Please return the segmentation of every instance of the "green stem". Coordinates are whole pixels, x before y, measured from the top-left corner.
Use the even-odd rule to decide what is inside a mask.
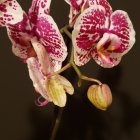
[[[57,75],[66,70],[72,66],[71,63],[69,63],[67,64],[59,70],[49,75],[48,74],[48,78],[52,76],[53,76]]]
[[[64,109],[63,108],[59,108],[58,114],[56,119],[55,122],[52,132],[50,139],[51,140],[55,140],[56,135],[58,131],[58,129],[60,125],[62,117],[63,111]]]
[[[74,47],[72,47],[71,52],[70,63],[73,68],[77,74],[79,78],[78,85],[80,87],[82,83],[82,79],[83,80],[94,82],[99,84],[100,86],[102,84],[99,80],[92,78],[82,75],[82,74],[78,67],[75,65],[74,60]],[[66,27],[62,28],[63,32],[71,39],[72,39],[72,35],[71,34],[68,30],[68,26],[64,26]]]
[[[67,36],[71,39],[72,39],[72,35],[71,34],[68,30],[68,29],[67,25],[64,29],[63,27],[63,30]]]
[[[82,80],[94,82],[98,83],[99,85],[103,85],[102,84],[99,80],[92,78],[82,75],[81,78]]]

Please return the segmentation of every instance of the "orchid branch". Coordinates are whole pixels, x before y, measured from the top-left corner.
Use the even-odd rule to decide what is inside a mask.
[[[53,73],[50,75],[48,75],[48,77],[52,76],[57,75],[71,67],[73,67],[73,68],[78,76],[79,77],[78,86],[79,88],[81,86],[82,82],[82,80],[94,82],[100,84],[98,85],[102,85],[102,83],[98,80],[94,78],[86,77],[88,76],[83,75],[78,67],[78,65],[77,67],[74,61],[74,48],[72,47],[71,51],[70,62],[63,67],[59,70],[58,71]],[[69,26],[67,25],[62,28],[60,30],[61,33],[65,33],[71,40],[72,38],[71,34],[68,30]]]
[[[57,117],[55,121],[55,122],[51,135],[50,140],[55,140],[56,135],[61,122],[63,112],[63,108],[59,108]]]

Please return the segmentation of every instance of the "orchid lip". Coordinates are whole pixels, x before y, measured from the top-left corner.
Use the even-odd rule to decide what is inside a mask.
[[[114,34],[110,33],[104,33],[104,35],[103,36],[97,44],[96,46],[97,52],[100,51],[106,51],[111,52],[116,50],[120,47],[121,43],[121,42],[118,36]]]

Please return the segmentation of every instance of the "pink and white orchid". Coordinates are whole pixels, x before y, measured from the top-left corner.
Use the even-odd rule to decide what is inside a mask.
[[[121,10],[116,10],[118,11],[113,12],[109,4],[106,0],[89,0],[89,2],[92,2],[90,6],[81,13],[76,20],[72,34],[72,38],[74,49],[74,55],[75,63],[79,66],[81,66],[85,64],[92,58],[100,65],[103,67],[108,68],[115,66],[119,63],[123,55],[127,53],[132,47],[135,42],[135,32],[133,28],[133,26],[129,17],[127,13]]]
[[[12,49],[15,55],[19,57],[25,62],[27,63],[30,77],[37,92],[41,94],[46,100],[41,106],[45,104],[52,100],[56,105],[60,106],[64,106],[66,102],[66,98],[65,91],[69,92],[71,95],[73,92],[73,88],[71,84],[63,77],[58,75],[53,77],[56,89],[58,88],[58,95],[52,91],[48,84],[51,79],[47,79],[47,75],[57,71],[62,67],[62,63],[65,59],[67,55],[67,48],[56,24],[53,19],[49,14],[49,9],[51,0],[32,0],[32,4],[27,15],[25,12],[24,12],[16,0],[0,0],[0,26],[5,26],[7,29],[9,37],[12,43]],[[59,92],[59,88],[61,88],[61,93]],[[63,83],[62,81],[63,78]]]
[[[31,41],[33,47],[35,51],[37,56],[35,57],[31,57],[27,59],[27,63],[30,77],[37,92],[40,93],[45,100],[46,101],[40,102],[42,101],[38,100],[39,105],[42,106],[47,104],[47,103],[52,101],[55,105],[62,107],[65,106],[66,102],[66,94],[65,92],[69,93],[71,96],[74,92],[74,91],[73,87],[69,81],[65,78],[63,76],[57,75],[49,77],[53,70],[54,72],[54,68],[52,65],[52,60],[51,62],[48,54],[46,50],[42,44],[40,44],[36,38],[32,38]]]

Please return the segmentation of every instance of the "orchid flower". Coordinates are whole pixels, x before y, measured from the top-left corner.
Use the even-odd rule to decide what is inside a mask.
[[[56,105],[61,106],[65,106],[66,99],[65,90],[72,94],[73,88],[71,84],[63,77],[58,75],[53,77],[54,81],[55,89],[58,89],[58,96],[55,90],[52,92],[51,88],[47,84],[49,80],[52,81],[50,77],[48,80],[46,76],[60,69],[62,65],[62,63],[65,59],[67,55],[67,48],[56,24],[52,18],[49,14],[49,9],[51,0],[32,0],[32,4],[27,15],[25,12],[24,12],[16,0],[0,0],[0,26],[5,26],[7,29],[9,37],[12,43],[12,49],[15,55],[19,57],[27,63],[30,77],[37,92],[41,94],[45,99],[46,101],[40,104],[43,105],[52,100]],[[68,91],[69,87],[71,87],[72,91]],[[59,87],[61,90],[61,94],[59,91]]]
[[[92,3],[90,7],[84,10],[78,17],[74,25],[74,29],[72,33],[72,40],[74,48],[74,57],[75,63],[79,66],[81,66],[85,64],[92,58],[101,66],[106,68],[110,68],[117,65],[121,60],[122,56],[125,54],[131,49],[135,42],[135,32],[133,28],[133,26],[129,17],[127,13],[121,10],[117,10],[113,12],[109,4],[106,0],[92,0],[93,3]]]
[[[70,93],[68,94],[72,95],[74,91],[73,87],[69,81],[65,78],[63,76],[57,75],[50,77],[49,76],[52,72],[54,67],[52,67],[52,61],[50,61],[49,56],[46,50],[42,44],[40,44],[36,38],[32,38],[31,41],[33,47],[35,51],[37,56],[35,57],[31,57],[27,59],[27,63],[30,77],[37,92],[40,93],[45,100],[46,101],[40,102],[42,101],[38,100],[40,106],[46,105],[47,103],[52,101],[55,105],[62,107],[65,106],[66,102],[66,96],[65,92]]]

